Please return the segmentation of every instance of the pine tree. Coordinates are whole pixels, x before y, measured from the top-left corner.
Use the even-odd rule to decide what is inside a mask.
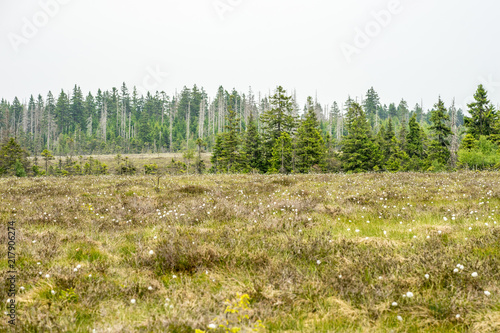
[[[486,90],[484,89],[483,85],[479,85],[477,90],[474,96],[475,102],[468,105],[471,117],[464,117],[464,122],[468,133],[473,135],[477,141],[481,135],[489,136],[495,133],[495,125],[498,120],[498,116],[493,106],[488,99]]]
[[[45,174],[48,175],[48,164],[49,160],[53,160],[54,158],[52,152],[46,149],[44,149],[41,154],[45,161]]]
[[[245,168],[246,159],[244,155],[240,150],[239,118],[237,116],[236,112],[231,105],[235,98],[235,96],[231,95],[227,112],[225,132],[224,135],[224,143],[223,145],[225,161],[223,162],[226,164],[227,172],[239,172]]]
[[[253,116],[253,112],[250,112],[247,123],[247,126],[244,138],[243,150],[248,160],[248,167],[252,170],[258,170],[264,173],[264,166],[262,162],[261,141],[260,135],[259,135],[256,123]]]
[[[10,138],[0,149],[0,175],[5,174],[16,174],[20,163],[24,170],[27,170],[29,166],[29,162],[27,158],[28,154],[20,145],[14,138]]]
[[[473,135],[469,133],[467,134],[466,134],[462,141],[462,144],[461,148],[465,150],[471,150],[475,148],[475,143],[476,141]]]
[[[59,131],[65,134],[69,133],[70,127],[72,123],[70,107],[70,102],[67,94],[62,89],[58,98],[55,109],[55,116]]]
[[[438,103],[434,106],[435,108],[431,113],[431,119],[430,117],[431,124],[430,128],[432,132],[434,137],[431,143],[429,157],[430,161],[442,165],[446,165],[450,157],[449,144],[448,138],[451,134],[451,130],[447,123],[449,121],[449,117],[443,101],[442,101],[440,97]]]
[[[83,95],[81,89],[75,84],[71,98],[70,112],[71,114],[70,121],[72,125],[70,127],[72,131],[78,126],[85,131],[86,127],[86,122],[87,118],[85,112],[84,104],[83,99]]]
[[[292,140],[290,136],[287,132],[282,132],[281,136],[276,140],[274,145],[272,149],[271,166],[268,172],[271,173],[278,173],[287,174],[293,171],[293,155]]]
[[[281,137],[282,133],[286,132],[291,137],[294,133],[296,126],[296,120],[293,114],[293,108],[292,97],[286,95],[286,92],[280,85],[276,90],[275,94],[270,99],[270,103],[272,107],[264,112],[261,116],[261,121],[264,128],[263,137],[263,143],[264,147],[263,151],[264,161],[267,165],[271,157],[273,148],[277,139]]]
[[[406,138],[407,142],[406,152],[410,158],[416,157],[417,159],[423,158],[423,144],[421,134],[421,130],[420,126],[417,121],[417,114],[412,114],[414,115],[410,118],[409,125],[409,132]]]
[[[398,111],[394,103],[391,103],[389,106],[389,111],[388,109],[389,117],[393,118],[398,116]]]
[[[324,141],[321,135],[318,121],[314,109],[312,97],[308,97],[307,102],[307,112],[303,121],[302,121],[297,134],[297,149],[296,151],[298,172],[307,173],[316,164],[324,170],[324,158],[325,152]]]
[[[402,122],[408,122],[409,111],[407,103],[403,98],[397,108],[397,112],[400,120]]]
[[[407,134],[408,136],[407,122],[404,118],[401,122],[401,127],[398,136],[399,146],[401,150],[406,151],[407,149]]]
[[[348,135],[344,138],[341,158],[343,170],[348,171],[359,172],[372,170],[377,167],[380,161],[378,147],[370,135],[370,129],[364,113],[360,105],[356,102],[352,102],[347,115],[347,123]]]
[[[246,170],[246,157],[244,152],[240,150],[240,145],[239,120],[237,117],[236,112],[231,106],[234,101],[234,97],[232,94],[227,110],[225,132],[217,134],[216,141],[212,158],[212,164],[214,165],[213,172],[232,173],[240,172]]]
[[[373,129],[375,126],[377,122],[377,108],[378,108],[380,104],[380,100],[378,95],[376,91],[375,91],[373,87],[371,87],[368,91],[366,95],[366,99],[365,99],[363,104],[366,115]]]
[[[212,167],[210,171],[213,173],[221,173],[225,171],[224,168],[224,164],[223,162],[225,158],[224,155],[224,137],[223,133],[218,133],[215,138],[215,142],[211,158]]]
[[[397,139],[393,128],[392,119],[390,118],[388,123],[388,127],[385,131],[385,135],[383,140],[377,140],[377,142],[381,142],[379,146],[381,150],[382,160],[381,166],[385,169],[391,171],[399,171],[404,169],[408,158],[406,154],[400,147],[401,144],[399,140]]]

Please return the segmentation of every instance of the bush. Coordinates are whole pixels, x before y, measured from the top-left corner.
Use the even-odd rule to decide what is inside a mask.
[[[475,142],[474,149],[463,149],[459,150],[458,154],[459,164],[462,167],[466,167],[472,169],[490,169],[496,167],[496,165],[500,165],[500,155],[498,152],[498,146],[492,142],[488,140],[485,136],[481,136],[479,140]]]
[[[158,170],[158,168],[157,164],[153,163],[155,164],[145,164],[144,167],[144,173],[148,175],[156,174]]]
[[[26,172],[24,167],[19,160],[16,160],[15,164],[14,165],[15,175],[18,177],[26,177]]]

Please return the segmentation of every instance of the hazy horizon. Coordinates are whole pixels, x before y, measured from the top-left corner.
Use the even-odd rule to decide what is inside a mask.
[[[441,96],[448,106],[455,97],[457,106],[463,107],[472,97],[478,84],[483,84],[488,91],[490,99],[496,106],[500,99],[500,69],[494,64],[500,55],[500,47],[493,42],[500,29],[495,21],[500,4],[492,1],[459,3],[450,1],[359,1],[341,4],[322,1],[250,1],[237,0],[147,1],[139,2],[127,1],[33,0],[0,4],[0,18],[2,22],[0,47],[3,79],[0,85],[0,98],[27,100],[31,94],[45,96],[50,89],[56,95],[63,89],[68,92],[76,83],[86,93],[120,86],[124,81],[129,88],[137,86],[143,90],[164,91],[170,95],[186,86],[201,86],[213,97],[221,84],[228,91],[234,89],[246,93],[251,85],[252,91],[266,93],[280,84],[291,93],[295,88],[301,105],[307,96],[317,96],[321,104],[343,103],[349,96],[360,98],[372,85],[378,93],[383,104],[398,103],[403,97],[411,108],[423,100],[425,110],[431,108]]]

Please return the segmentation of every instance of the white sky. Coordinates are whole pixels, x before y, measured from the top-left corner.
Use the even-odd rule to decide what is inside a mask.
[[[499,20],[500,2],[496,0],[399,0],[161,0],[0,0],[0,96],[11,100],[16,96],[22,99],[40,93],[45,97],[48,91],[58,94],[61,88],[69,90],[77,83],[86,93],[120,86],[124,81],[130,88],[134,85],[163,90],[170,94],[186,85],[204,86],[210,96],[214,96],[219,84],[229,91],[234,87],[244,93],[251,85],[254,91],[266,92],[279,84],[289,89],[296,88],[300,103],[317,92],[321,103],[344,102],[349,94],[354,97],[364,94],[373,85],[383,103],[398,102],[405,97],[411,108],[423,98],[425,108],[431,108],[440,94],[448,105],[455,96],[458,105],[462,105],[470,99],[479,83],[484,83],[494,104],[500,103],[500,25]],[[363,30],[372,28],[368,45],[359,49],[349,63],[341,50],[341,45],[355,45],[356,29]],[[373,13],[388,9],[394,1],[400,4],[385,26],[376,25]],[[44,23],[43,3],[61,3],[57,12]],[[26,31],[26,22],[40,24],[38,31]],[[156,68],[164,73],[155,81],[149,73]],[[222,4],[231,9],[221,13],[214,6]],[[23,39],[15,51],[12,38]]]

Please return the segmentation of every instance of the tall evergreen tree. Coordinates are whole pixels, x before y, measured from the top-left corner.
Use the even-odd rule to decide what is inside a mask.
[[[430,128],[433,134],[433,139],[431,143],[429,157],[431,161],[435,161],[441,165],[445,165],[448,161],[450,157],[449,145],[449,141],[448,139],[451,134],[451,130],[447,123],[449,119],[448,113],[443,101],[442,101],[440,97],[438,103],[434,106],[434,110],[431,111],[431,115],[430,119],[431,123],[431,127]]]
[[[318,121],[315,112],[312,97],[308,97],[307,102],[307,112],[303,121],[302,121],[297,134],[297,147],[296,151],[297,161],[298,172],[307,173],[315,164],[324,169],[324,158],[325,152],[324,141],[321,135]]]
[[[250,113],[248,120],[245,134],[244,138],[243,149],[248,161],[248,167],[252,170],[258,170],[264,173],[264,166],[262,162],[261,140],[254,117],[253,116],[253,112]]]
[[[86,117],[84,105],[83,96],[81,89],[75,84],[71,98],[71,102],[70,109],[71,116],[70,117],[72,126],[69,127],[72,131],[78,126],[81,130],[85,131],[86,127]]]
[[[366,115],[373,129],[375,127],[377,120],[377,110],[380,104],[380,100],[378,95],[376,91],[375,91],[373,87],[371,87],[368,91],[366,95],[366,97],[363,103],[364,109],[366,113]]]
[[[356,102],[352,102],[347,115],[347,123],[348,135],[344,138],[341,158],[343,170],[347,171],[360,172],[373,170],[380,162],[378,147],[372,138],[370,133],[370,129],[365,115],[360,105]]]
[[[469,104],[468,106],[471,117],[464,117],[464,122],[468,133],[473,135],[477,140],[482,135],[488,136],[494,134],[495,134],[495,126],[498,119],[497,113],[493,106],[488,99],[486,90],[484,89],[483,85],[479,85],[474,96],[475,102]]]
[[[293,155],[292,140],[290,136],[287,132],[282,132],[281,136],[276,140],[274,145],[272,149],[271,161],[271,166],[268,172],[271,173],[278,173],[287,174],[293,171]]]
[[[278,86],[274,95],[270,99],[271,108],[265,111],[261,116],[261,120],[263,127],[263,141],[264,147],[263,154],[265,162],[269,162],[271,158],[273,148],[276,140],[281,137],[282,133],[286,132],[291,137],[294,133],[296,126],[296,120],[293,111],[292,97],[286,95],[286,91],[280,86]]]
[[[417,120],[418,115],[415,112],[410,119],[409,124],[409,131],[406,138],[407,143],[406,147],[406,151],[408,155],[410,160],[409,165],[409,169],[415,171],[419,170],[421,166],[424,155],[424,151],[422,134],[422,130]]]
[[[231,95],[229,102],[227,113],[226,122],[226,130],[224,134],[224,143],[223,147],[224,151],[224,163],[226,166],[228,172],[239,172],[245,169],[246,159],[242,151],[240,151],[240,144],[239,119],[236,112],[231,105],[235,101],[235,96]]]
[[[68,133],[71,128],[72,120],[71,116],[70,103],[68,96],[62,89],[57,101],[55,111],[55,117],[58,128],[62,133]]]
[[[423,144],[421,134],[421,130],[420,126],[417,121],[417,114],[412,114],[414,115],[410,118],[409,125],[409,132],[406,138],[407,142],[406,151],[410,158],[416,157],[418,158],[422,158],[424,153],[423,148]]]

